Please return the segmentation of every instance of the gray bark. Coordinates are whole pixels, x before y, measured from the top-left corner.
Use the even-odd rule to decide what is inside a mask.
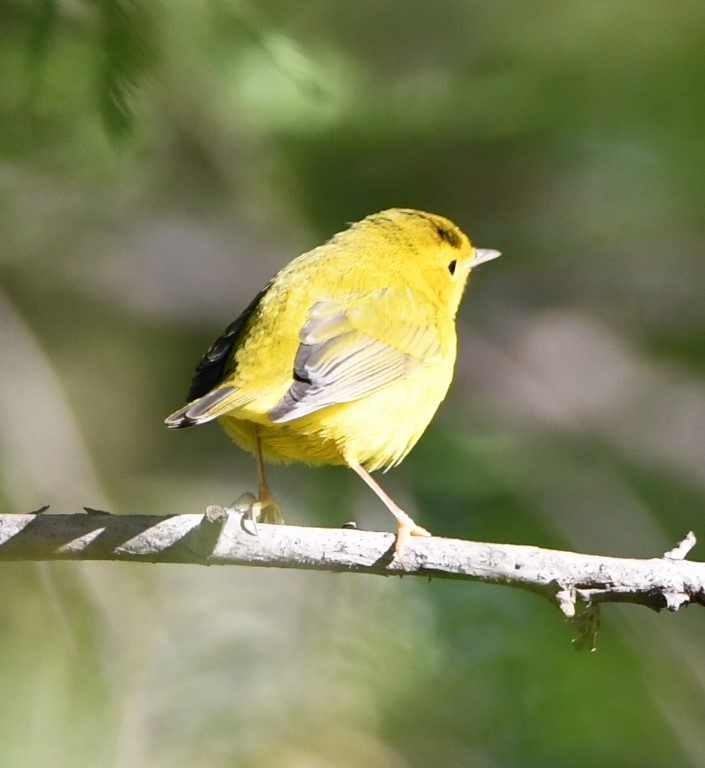
[[[258,524],[257,529],[239,512],[210,506],[204,515],[153,516],[149,515],[112,515],[89,510],[87,514],[30,514],[0,515],[0,561],[97,560],[215,565],[235,565],[460,579],[519,587],[548,597],[570,618],[580,604],[592,606],[606,602],[636,603],[657,610],[665,608],[673,611],[688,604],[705,605],[705,564],[684,559],[696,541],[692,533],[665,555],[648,559],[606,557],[527,546],[487,543],[434,537],[409,539],[398,555],[394,550],[395,538],[391,533]]]

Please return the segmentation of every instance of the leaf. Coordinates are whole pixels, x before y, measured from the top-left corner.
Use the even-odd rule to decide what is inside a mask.
[[[586,608],[578,613],[569,621],[577,632],[577,636],[572,640],[575,650],[580,652],[585,651],[594,652],[596,649],[596,639],[600,624],[600,614],[599,605],[595,603],[589,603]]]
[[[99,0],[98,5],[101,16],[103,62],[99,87],[99,101],[101,113],[106,129],[112,138],[119,140],[131,133],[134,127],[134,108],[135,94],[143,84],[146,77],[157,61],[156,25],[153,18],[144,5],[133,0]]]

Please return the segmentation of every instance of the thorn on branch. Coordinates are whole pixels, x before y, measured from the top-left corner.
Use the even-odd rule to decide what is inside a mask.
[[[664,553],[664,559],[675,560],[683,560],[693,548],[696,545],[697,541],[693,531],[689,531],[687,535],[673,548]]]
[[[89,507],[84,506],[83,509],[89,516],[112,515],[113,514],[107,511]]]
[[[43,513],[49,509],[51,505],[47,504],[29,513],[30,514],[38,515]]]

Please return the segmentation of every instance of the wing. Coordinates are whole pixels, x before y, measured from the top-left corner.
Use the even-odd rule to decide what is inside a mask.
[[[368,308],[360,309],[362,302],[356,302],[356,308],[348,309],[333,300],[318,301],[312,308],[299,336],[299,345],[294,363],[293,383],[283,398],[268,414],[272,422],[281,423],[302,417],[331,405],[358,400],[412,374],[416,369],[438,357],[441,352],[439,337],[433,323],[418,315],[418,307],[411,293],[398,294],[385,289],[363,304]]]
[[[233,371],[229,364],[232,360],[232,354],[237,347],[244,327],[256,310],[262,298],[269,288],[269,284],[260,291],[246,308],[239,316],[211,346],[199,363],[194,374],[186,400],[190,402],[207,394],[228,374]]]
[[[254,396],[241,393],[233,386],[218,386],[234,369],[233,355],[239,344],[246,325],[257,309],[262,298],[269,288],[269,283],[257,295],[240,315],[211,346],[199,363],[194,374],[187,397],[188,405],[169,416],[164,422],[171,428],[182,428],[209,421],[236,407],[252,400]]]

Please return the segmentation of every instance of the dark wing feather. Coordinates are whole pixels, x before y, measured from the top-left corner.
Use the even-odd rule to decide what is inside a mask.
[[[164,423],[171,429],[188,427],[209,421],[221,414],[217,411],[213,414],[213,410],[235,392],[235,387],[224,387],[208,392],[202,397],[184,407],[167,418]]]
[[[222,381],[226,374],[232,373],[233,367],[228,366],[234,351],[237,347],[245,325],[256,310],[262,298],[269,288],[269,283],[256,296],[236,320],[229,325],[225,331],[211,346],[199,363],[194,374],[187,397],[188,403],[207,394]]]

